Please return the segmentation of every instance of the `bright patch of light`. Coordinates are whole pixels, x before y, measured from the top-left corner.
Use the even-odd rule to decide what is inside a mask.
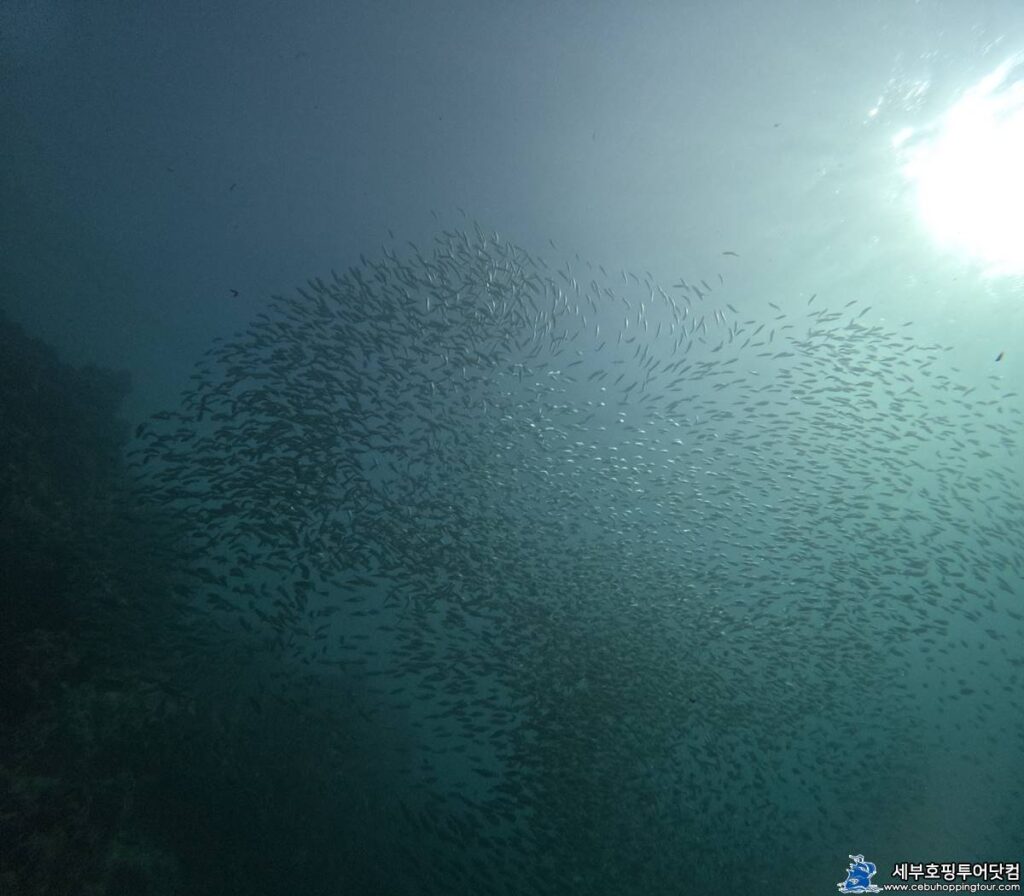
[[[898,135],[894,145],[907,151],[908,160],[903,170],[916,186],[919,210],[926,225],[943,246],[962,251],[984,265],[990,273],[1024,273],[1024,55],[1009,60],[963,95],[930,132],[912,140],[906,131]]]
[[[901,130],[893,137],[892,142],[894,148],[899,149],[903,147],[914,135],[913,129],[909,128],[905,128]]]

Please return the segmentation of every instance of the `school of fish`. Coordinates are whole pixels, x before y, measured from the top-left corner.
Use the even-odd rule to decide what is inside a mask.
[[[408,243],[272,301],[241,333],[213,342],[180,405],[140,425],[132,455],[153,503],[175,514],[186,561],[178,585],[184,645],[203,639],[206,687],[238,710],[225,725],[263,737],[271,714],[316,737],[362,833],[382,862],[380,884],[392,893],[741,893],[759,885],[768,855],[792,865],[794,874],[839,873],[855,834],[898,842],[908,821],[893,799],[928,791],[927,757],[938,750],[1020,800],[1019,780],[986,779],[989,750],[1020,760],[1024,556],[1021,400],[998,373],[968,383],[949,348],[920,342],[911,323],[890,325],[855,300],[833,308],[825,297],[729,295],[722,276],[660,285],[652,277],[579,261],[556,264],[475,226],[441,232],[426,252]],[[380,757],[354,769],[349,741],[385,727],[403,734],[380,738]]]

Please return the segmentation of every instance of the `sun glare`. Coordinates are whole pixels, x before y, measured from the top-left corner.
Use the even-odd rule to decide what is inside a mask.
[[[969,255],[993,274],[1024,274],[1024,56],[1010,59],[967,92],[929,132],[914,139],[904,131],[893,142],[908,153],[904,173],[916,186],[918,207],[926,226],[943,246]]]

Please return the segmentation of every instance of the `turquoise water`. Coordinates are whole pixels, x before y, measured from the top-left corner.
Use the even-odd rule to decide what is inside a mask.
[[[5,193],[0,415],[3,675],[0,682],[0,889],[5,893],[373,894],[833,892],[860,855],[880,886],[901,881],[898,865],[922,865],[918,883],[958,883],[994,893],[1020,855],[1022,519],[1019,271],[1013,268],[1015,173],[989,189],[997,156],[944,170],[938,204],[957,202],[954,230],[926,215],[912,163],[940,154],[961,103],[988,96],[999,111],[966,131],[1012,151],[1019,100],[1016,11],[999,5],[725,8],[350,9],[303,3],[287,18],[270,8],[162,11],[11,7],[1,45],[12,92],[1,114],[14,135]]]

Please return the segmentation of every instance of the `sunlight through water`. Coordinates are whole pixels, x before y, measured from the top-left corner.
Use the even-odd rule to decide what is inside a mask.
[[[1024,274],[1024,54],[1017,54],[969,89],[929,130],[904,129],[892,141],[904,160],[903,173],[914,186],[918,211],[929,232],[943,247],[967,256],[982,265],[988,275]]]

